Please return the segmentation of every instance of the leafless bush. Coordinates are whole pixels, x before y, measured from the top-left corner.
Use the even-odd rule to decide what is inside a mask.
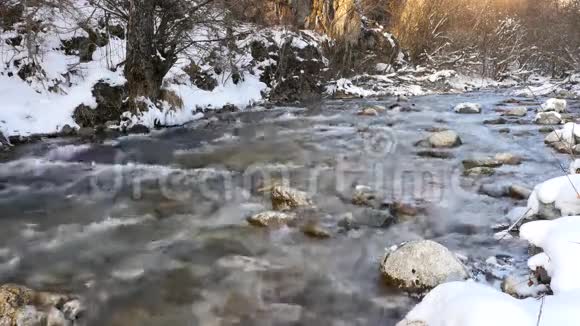
[[[391,3],[391,11],[394,18],[391,26],[404,48],[408,49],[415,62],[427,62],[436,66],[459,67],[491,77],[500,79],[518,72],[540,72],[559,76],[570,70],[579,68],[580,56],[580,0],[563,1],[559,0],[487,0],[481,1],[457,0],[398,0]]]

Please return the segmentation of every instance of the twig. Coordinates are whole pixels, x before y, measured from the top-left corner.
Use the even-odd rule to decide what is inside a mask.
[[[577,198],[580,199],[580,194],[572,181],[569,175],[568,171],[565,170],[561,163],[552,151],[550,151],[550,152],[556,160],[557,161],[559,166],[564,174],[568,180],[573,189],[576,193],[577,194]]]
[[[531,208],[528,208],[526,212],[511,225],[508,229],[504,231],[506,233],[497,241],[502,241],[516,226],[518,224],[525,218],[527,217],[527,215],[531,210]]]
[[[540,326],[542,314],[543,313],[543,309],[545,301],[545,295],[542,295],[541,300],[540,310],[539,312],[537,321],[536,326]]]

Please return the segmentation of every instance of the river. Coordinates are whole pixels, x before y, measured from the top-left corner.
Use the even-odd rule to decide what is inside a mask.
[[[553,154],[544,143],[540,127],[531,123],[534,114],[530,111],[526,117],[510,119],[506,125],[487,125],[482,121],[499,117],[498,109],[509,96],[497,91],[416,97],[400,104],[403,108],[374,117],[355,115],[362,106],[379,104],[388,107],[396,103],[396,98],[348,100],[328,100],[305,107],[277,107],[222,114],[184,126],[87,144],[75,139],[50,139],[18,147],[4,158],[0,166],[0,283],[13,282],[36,288],[82,295],[88,306],[86,322],[93,325],[394,325],[417,301],[383,285],[378,266],[387,248],[408,240],[426,238],[436,240],[464,257],[478,280],[498,286],[500,273],[484,263],[491,256],[502,257],[513,268],[524,266],[528,247],[521,240],[495,240],[492,225],[504,222],[507,211],[526,202],[483,195],[476,190],[483,184],[494,186],[517,184],[530,188],[546,179],[562,175],[559,163],[567,167],[571,158],[563,154]],[[263,229],[250,226],[245,220],[249,215],[268,209],[269,202],[259,190],[273,180],[284,180],[294,187],[311,193],[317,208],[311,217],[333,234],[329,239],[309,238],[297,228]],[[355,185],[366,185],[380,192],[388,204],[398,200],[424,208],[423,214],[389,227],[372,223],[350,230],[339,225],[346,215],[372,222],[382,212],[350,204]],[[416,142],[444,127],[458,132],[464,144],[448,151],[454,157],[443,159],[417,156]],[[524,157],[523,165],[499,167],[493,176],[465,178],[461,164],[462,159],[492,156],[503,151]],[[454,113],[451,108],[464,100],[483,104],[484,114],[463,115]],[[579,102],[570,102],[573,112],[577,112]]]

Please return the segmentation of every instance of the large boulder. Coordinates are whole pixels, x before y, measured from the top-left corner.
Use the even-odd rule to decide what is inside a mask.
[[[443,283],[460,280],[464,280],[470,277],[464,266],[453,253],[443,246],[433,241],[427,240],[409,242],[404,244],[387,254],[383,260],[380,269],[388,284],[412,293],[421,293],[430,290]]]

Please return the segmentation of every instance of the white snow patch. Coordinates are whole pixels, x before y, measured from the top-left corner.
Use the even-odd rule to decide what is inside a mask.
[[[567,110],[567,101],[563,99],[550,98],[541,106],[540,111],[543,112],[554,111],[560,113],[565,113]]]

